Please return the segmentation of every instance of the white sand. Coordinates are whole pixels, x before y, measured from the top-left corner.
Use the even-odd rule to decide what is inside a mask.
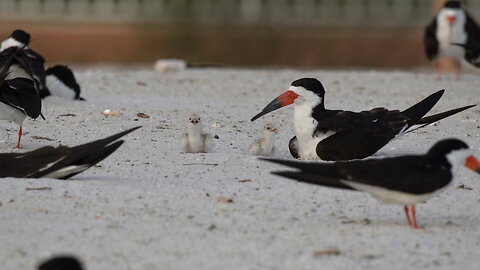
[[[417,206],[419,222],[427,228],[417,232],[407,227],[402,206],[382,204],[366,194],[325,188],[299,183],[272,175],[268,172],[281,167],[257,160],[248,154],[248,147],[268,120],[279,127],[276,158],[290,158],[287,147],[288,139],[293,136],[292,108],[284,108],[251,123],[249,119],[299,77],[319,77],[326,89],[326,107],[359,110],[380,106],[403,109],[443,87],[448,90],[433,111],[437,112],[479,102],[480,82],[478,75],[465,75],[461,81],[455,81],[452,76],[437,82],[434,74],[415,74],[407,72],[349,71],[328,71],[195,69],[177,73],[159,74],[149,71],[116,70],[98,68],[76,73],[87,102],[74,102],[52,97],[45,100],[43,111],[48,120],[26,121],[23,130],[29,133],[22,140],[26,151],[45,145],[77,145],[138,125],[144,127],[125,138],[126,143],[98,167],[93,168],[68,181],[45,179],[0,179],[0,264],[2,269],[32,269],[42,259],[60,253],[76,254],[90,270],[133,269],[470,269],[478,267],[480,238],[479,176],[463,167],[451,187],[426,203]],[[424,152],[437,140],[448,137],[463,138],[479,155],[479,108],[474,108],[429,127],[404,136],[388,144],[377,156]],[[208,133],[220,136],[211,154],[179,154],[179,137],[191,112],[200,113]],[[16,138],[16,125],[1,121],[3,139],[0,145],[4,152],[12,151]],[[119,117],[105,117],[99,114],[106,108],[124,113]],[[340,251],[339,255],[315,256],[315,252],[333,248]],[[25,188],[51,187],[51,190],[30,191]],[[34,136],[50,137],[55,141],[35,140]],[[234,199],[232,203],[218,202],[219,197]],[[137,118],[139,111],[148,114],[150,119]],[[462,183],[473,190],[454,188]],[[213,122],[221,123],[221,127],[212,129]],[[60,116],[69,113],[77,116]]]

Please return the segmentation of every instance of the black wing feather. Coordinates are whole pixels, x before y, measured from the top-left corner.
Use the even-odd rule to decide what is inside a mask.
[[[39,178],[62,169],[69,166],[85,166],[84,171],[99,162],[115,151],[124,141],[116,141],[121,137],[139,128],[135,127],[103,139],[95,141],[74,147],[60,146],[55,148],[51,146],[43,147],[36,150],[24,153],[16,153],[0,154],[0,177],[35,178]],[[65,179],[81,172],[75,172],[62,178]]]
[[[33,81],[29,79],[25,78],[14,78],[16,79],[6,80],[4,85],[1,86],[0,93],[0,101],[5,103],[22,111],[30,117],[36,119],[41,113],[41,100],[37,92],[34,87]]]
[[[435,60],[438,54],[439,46],[439,45],[438,41],[436,37],[437,23],[437,18],[435,17],[432,21],[426,28],[424,38],[426,56],[430,61]]]

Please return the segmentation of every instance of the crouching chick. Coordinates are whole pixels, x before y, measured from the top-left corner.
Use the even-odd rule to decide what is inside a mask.
[[[254,140],[250,147],[250,153],[253,155],[268,156],[272,155],[275,151],[274,142],[275,144],[275,135],[278,131],[277,127],[276,129],[272,124],[266,124],[263,129],[262,136],[262,138]]]

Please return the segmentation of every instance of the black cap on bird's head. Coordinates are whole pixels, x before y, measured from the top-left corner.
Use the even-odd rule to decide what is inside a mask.
[[[310,95],[313,97],[317,96],[320,98],[320,102],[322,102],[325,94],[325,90],[323,86],[320,81],[314,78],[302,78],[292,82],[291,87],[285,92],[273,100],[259,113],[250,120],[253,121],[268,113],[289,105],[294,103],[299,96],[303,96],[309,92],[313,93],[316,96]]]
[[[11,39],[12,38],[21,43],[25,45],[28,45],[30,41],[30,34],[22,30],[18,29],[14,31],[13,31],[11,35]]]
[[[81,270],[83,269],[82,265],[75,257],[69,256],[62,256],[60,257],[55,257],[46,261],[42,263],[38,266],[38,270]]]
[[[445,139],[438,142],[429,149],[427,155],[435,159],[442,158],[440,159],[446,158],[450,163],[450,165],[455,165],[454,162],[459,163],[463,163],[463,165],[476,172],[480,174],[480,162],[470,153],[471,151],[466,143],[458,139],[451,138],[449,139]]]
[[[462,6],[461,2],[456,0],[448,0],[450,1],[446,1],[444,5],[445,8],[461,8]]]

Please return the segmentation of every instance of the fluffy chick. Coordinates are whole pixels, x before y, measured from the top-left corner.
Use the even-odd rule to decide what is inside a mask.
[[[202,125],[200,117],[196,114],[192,114],[189,118],[185,133],[181,137],[181,141],[182,151],[186,153],[197,153],[208,152],[213,146],[213,141],[212,137],[208,134],[204,134]]]
[[[273,154],[275,150],[274,144],[275,140],[275,135],[278,131],[277,127],[276,129],[272,124],[266,124],[263,129],[262,136],[262,138],[254,140],[250,147],[250,153],[254,155],[269,156]]]

